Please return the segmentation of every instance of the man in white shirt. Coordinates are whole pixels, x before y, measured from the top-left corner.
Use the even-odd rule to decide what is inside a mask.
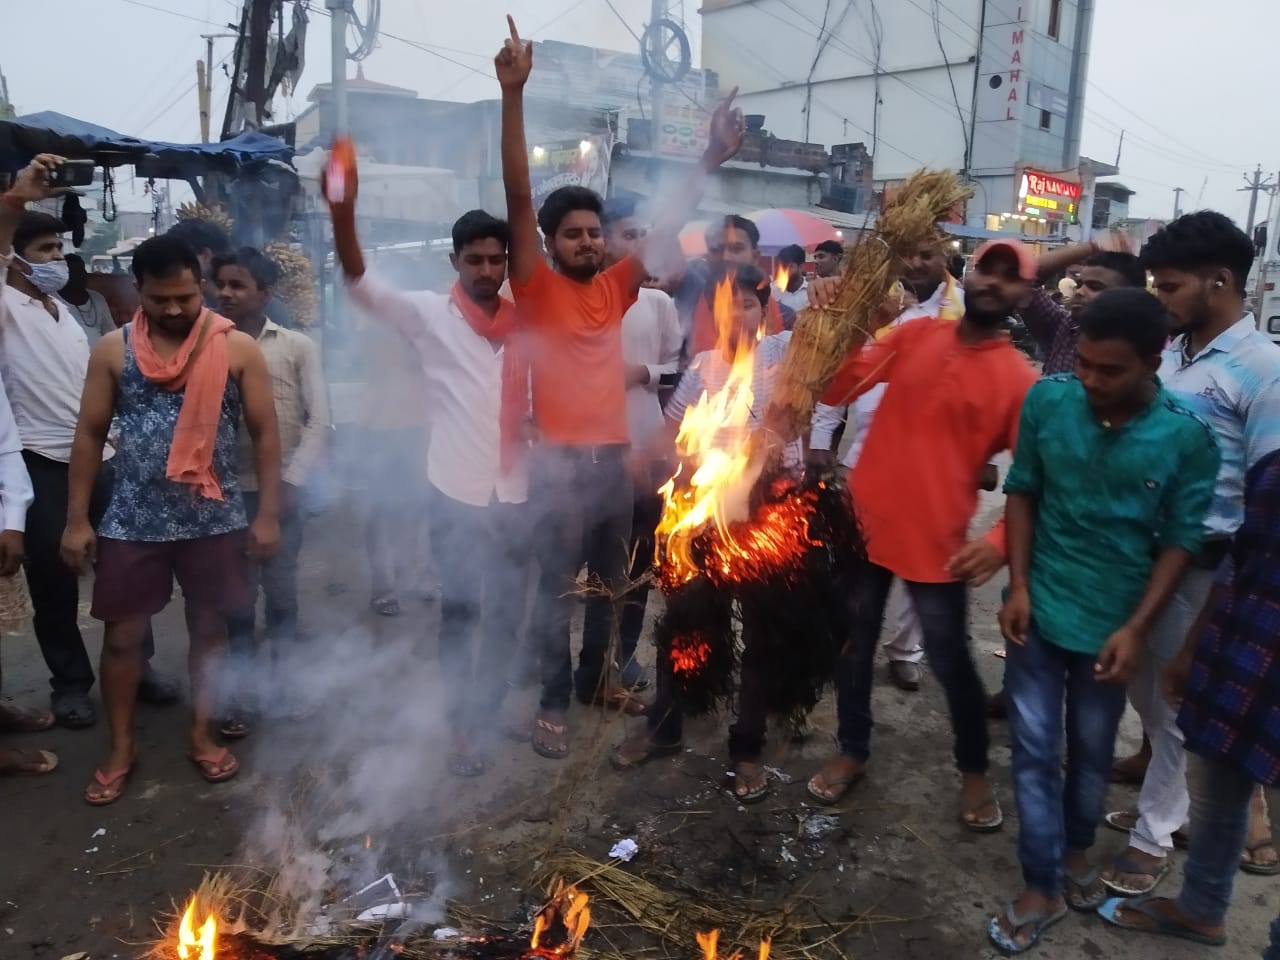
[[[25,564],[34,612],[34,632],[51,675],[51,706],[60,725],[79,729],[93,724],[97,718],[88,694],[96,679],[79,628],[79,585],[77,576],[62,562],[60,547],[67,514],[69,460],[89,358],[89,344],[83,327],[56,294],[66,284],[67,272],[60,235],[67,227],[53,216],[25,209],[25,203],[54,195],[47,185],[48,174],[61,158],[43,154],[18,175],[12,190],[0,198],[0,256],[6,279],[0,291],[0,365],[35,496],[27,516]],[[149,630],[142,653],[147,662],[138,697],[149,703],[170,703],[177,698],[177,684],[150,668],[154,644]],[[105,509],[110,489],[110,470],[101,471],[95,489],[91,516],[96,521]]]
[[[305,333],[284,329],[265,316],[279,272],[275,263],[256,248],[243,248],[234,253],[215,256],[211,268],[219,299],[219,313],[258,342],[271,376],[283,467],[280,495],[280,549],[268,562],[250,562],[249,573],[252,601],[247,607],[228,617],[228,669],[233,689],[225,691],[229,713],[220,720],[221,735],[232,739],[248,735],[247,721],[240,711],[251,712],[261,704],[267,687],[255,684],[256,610],[259,584],[264,598],[264,636],[273,663],[298,656],[298,562],[303,540],[304,517],[301,505],[301,490],[326,449],[331,425],[326,387],[318,348]],[[238,474],[247,516],[251,523],[259,509],[259,489],[252,437],[243,419],[237,436]],[[284,674],[274,686],[274,698],[296,707],[300,692]]]
[[[916,301],[902,311],[890,326],[895,326],[919,317],[937,317],[957,319],[964,313],[963,292],[959,284],[947,274],[945,257],[940,245],[930,244],[923,247],[907,260],[903,280],[908,295]],[[822,467],[831,467],[835,461],[836,432],[844,420],[851,418],[855,433],[842,464],[852,470],[887,385],[881,384],[864,393],[850,407],[838,408],[818,403],[813,414],[810,441],[810,462]],[[923,658],[923,638],[918,619],[905,592],[900,589],[895,610],[891,612],[892,633],[885,646],[889,661],[890,678],[901,690],[914,691],[919,689],[922,674],[920,664]]]
[[[86,287],[87,274],[83,260],[79,255],[68,253],[64,258],[68,268],[69,279],[58,295],[78,320],[85,332],[91,349],[103,335],[110,332],[116,328],[107,299],[101,294]]]
[[[626,411],[632,449],[636,456],[633,466],[635,501],[632,526],[630,579],[638,581],[654,562],[654,533],[661,515],[662,499],[657,490],[671,476],[672,466],[668,459],[648,456],[654,437],[663,429],[663,416],[658,393],[663,378],[673,382],[678,371],[683,339],[681,323],[673,299],[661,290],[645,287],[623,317],[622,336],[626,381]],[[606,249],[606,268],[639,251],[647,230],[637,217],[634,199],[614,196],[605,203],[602,219]],[[634,657],[642,629],[649,589],[646,585],[630,593],[620,619],[620,683],[637,691],[650,685]]]
[[[793,244],[780,249],[775,258],[776,268],[773,289],[774,298],[794,314],[808,307],[808,290],[804,269],[806,255],[803,247]],[[777,279],[782,271],[786,272],[787,285],[783,287],[778,284]]]
[[[528,484],[529,390],[527,358],[515,325],[513,304],[498,296],[507,270],[508,224],[476,209],[454,223],[452,263],[459,277],[449,294],[398,290],[366,272],[355,226],[356,182],[351,178],[342,202],[330,202],[336,249],[352,300],[376,320],[393,325],[417,347],[434,409],[425,471],[432,497],[431,533],[439,564],[441,588],[440,656],[452,742],[447,768],[457,776],[479,776],[490,767],[488,745],[495,730],[506,685],[507,665],[515,651],[531,553],[526,505]],[[479,653],[473,660],[470,638],[480,626]],[[400,478],[405,485],[423,482],[418,476]]]

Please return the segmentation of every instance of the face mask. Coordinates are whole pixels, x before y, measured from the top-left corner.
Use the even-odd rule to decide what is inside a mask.
[[[43,294],[53,294],[64,288],[69,283],[69,268],[65,260],[56,260],[45,263],[33,264],[19,256],[15,255],[15,259],[19,260],[29,268],[28,279]]]

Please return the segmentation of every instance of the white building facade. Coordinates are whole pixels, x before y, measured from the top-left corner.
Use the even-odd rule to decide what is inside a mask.
[[[1094,0],[703,0],[703,66],[719,74],[721,89],[740,87],[739,102],[748,114],[764,114],[767,126],[775,135],[829,146],[861,141],[873,157],[875,183],[889,187],[920,167],[954,169],[972,180],[976,192],[965,213],[967,226],[1039,236],[1079,234],[1078,221],[1086,223],[1093,176],[1081,167],[1079,154]]]

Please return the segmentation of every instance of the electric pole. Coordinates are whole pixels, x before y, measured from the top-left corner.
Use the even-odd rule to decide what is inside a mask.
[[[1246,187],[1239,188],[1238,192],[1247,192],[1251,194],[1246,232],[1251,235],[1254,227],[1259,192],[1269,190],[1273,182],[1270,176],[1263,179],[1260,163],[1251,178],[1247,175],[1244,176]]]
[[[1173,218],[1176,220],[1181,214],[1181,195],[1187,191],[1184,188],[1178,187],[1173,190],[1175,196],[1174,205],[1174,211]]]
[[[346,37],[348,4],[347,0],[326,0],[326,6],[331,18],[331,56],[332,60],[331,81],[331,94],[333,114],[334,136],[340,136],[348,133],[348,120],[346,88],[346,68],[347,56]]]
[[[197,60],[197,83],[199,102],[200,125],[202,142],[208,143],[210,139],[210,130],[213,62],[213,48],[215,39],[236,39],[239,34],[220,33],[200,35],[207,43],[206,59],[202,62]]]
[[[655,157],[659,152],[662,129],[662,119],[664,95],[664,84],[656,75],[652,78],[651,89],[651,105],[652,118],[651,123],[652,151]],[[650,24],[654,24],[665,18],[667,13],[665,0],[652,0]]]

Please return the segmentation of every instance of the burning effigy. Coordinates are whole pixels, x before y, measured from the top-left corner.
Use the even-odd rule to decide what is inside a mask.
[[[704,395],[684,412],[675,443],[681,469],[663,488],[664,510],[656,532],[655,566],[667,607],[655,630],[659,662],[673,677],[680,706],[686,713],[702,713],[733,699],[741,652],[740,626],[750,622],[754,650],[769,678],[767,710],[780,714],[813,707],[831,677],[848,632],[850,598],[865,552],[856,517],[841,481],[784,464],[779,452],[807,429],[815,400],[830,383],[844,358],[874,333],[905,255],[937,236],[938,227],[969,194],[953,173],[921,171],[911,177],[879,218],[874,236],[857,243],[847,254],[840,293],[831,307],[801,311],[763,417],[757,416],[754,351],[760,338],[724,340],[730,306],[727,290],[717,290],[713,306],[722,350],[733,358],[730,373],[722,388]]]

